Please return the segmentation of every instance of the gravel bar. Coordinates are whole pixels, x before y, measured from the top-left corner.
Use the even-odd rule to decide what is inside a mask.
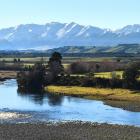
[[[118,125],[100,124],[96,123],[90,124],[92,123],[74,122],[68,122],[66,123],[41,123],[31,124],[27,123],[23,124],[1,124],[0,127],[0,140],[140,140],[140,128],[131,126]]]

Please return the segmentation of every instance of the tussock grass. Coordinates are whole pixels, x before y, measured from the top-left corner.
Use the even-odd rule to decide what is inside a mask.
[[[102,88],[98,88],[86,87],[70,86],[47,86],[46,88],[45,86],[45,91],[52,93],[64,95],[76,96],[92,99],[99,99],[108,100],[125,101],[138,101],[139,103],[140,99],[140,91],[133,91],[126,89],[118,89]]]

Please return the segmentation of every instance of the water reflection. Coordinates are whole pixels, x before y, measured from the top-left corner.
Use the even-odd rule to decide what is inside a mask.
[[[55,95],[47,93],[41,92],[37,91],[39,92],[29,93],[31,92],[25,92],[21,90],[18,89],[17,92],[20,97],[25,98],[36,104],[43,105],[47,98],[48,105],[49,104],[50,106],[54,106],[58,105],[57,106],[62,104],[63,100],[63,96]]]
[[[19,92],[18,91],[18,95],[22,98],[25,98],[36,104],[43,105],[44,103],[44,94],[41,93],[41,94],[25,93],[21,92],[23,93]]]
[[[50,94],[48,92],[47,96],[49,105],[53,105],[53,106],[57,105],[61,105],[63,101],[63,96]]]

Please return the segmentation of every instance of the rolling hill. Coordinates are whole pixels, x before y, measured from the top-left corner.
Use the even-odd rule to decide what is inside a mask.
[[[127,53],[135,54],[140,53],[140,45],[138,44],[120,44],[120,45],[109,47],[103,47],[87,46],[68,46],[57,48],[47,50],[47,53],[59,52],[63,54],[66,53],[124,53],[129,54]]]

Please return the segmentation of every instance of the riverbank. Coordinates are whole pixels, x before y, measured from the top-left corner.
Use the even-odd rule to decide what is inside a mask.
[[[89,123],[75,122],[70,122],[66,123],[58,123],[54,124],[50,123],[36,124],[1,124],[0,127],[0,139],[3,140],[12,140],[10,139],[19,140],[32,139],[36,140],[40,139],[55,140],[94,140],[94,139],[99,140],[124,140],[122,139],[133,140],[140,139],[140,128],[138,127],[129,126],[117,125],[99,124],[95,123],[93,124]]]
[[[50,93],[61,95],[72,96],[81,97],[85,98],[92,99],[104,100],[106,104],[125,109],[126,110],[140,112],[140,91],[136,91],[125,89],[118,89],[100,88],[95,88],[85,87],[67,86],[47,86],[46,88],[45,86],[45,91],[49,92]]]
[[[17,71],[0,71],[0,81],[4,81],[8,79],[15,79],[17,75]]]

